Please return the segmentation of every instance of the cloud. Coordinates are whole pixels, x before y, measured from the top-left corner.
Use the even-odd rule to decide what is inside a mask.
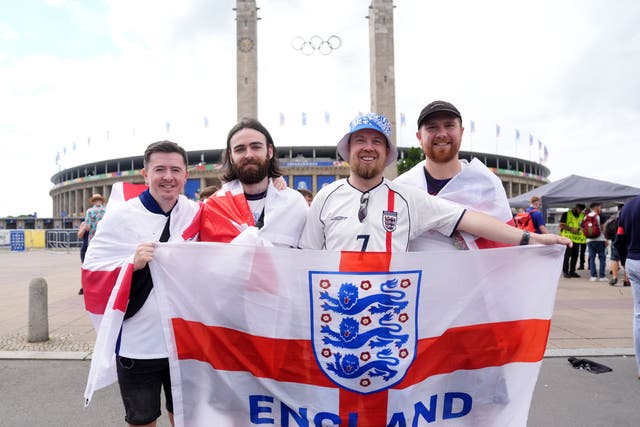
[[[398,144],[415,147],[415,120],[422,106],[435,99],[447,99],[458,105],[467,126],[463,148],[529,157],[528,134],[532,134],[548,147],[553,180],[574,173],[640,186],[640,177],[632,155],[640,128],[640,82],[635,76],[640,56],[640,3],[623,0],[614,7],[605,2],[569,0],[562,2],[548,0],[526,3],[502,0],[443,2],[395,1],[394,20],[397,123],[402,112],[408,124],[397,129]],[[99,3],[70,0],[50,0],[45,7],[28,12],[53,17],[51,25],[66,26],[63,40],[57,32],[48,33],[50,50],[37,51],[20,36],[31,31],[11,20],[0,24],[0,42],[11,43],[0,61],[0,137],[7,142],[10,167],[2,172],[4,181],[23,175],[26,159],[32,171],[22,184],[36,195],[26,199],[22,189],[3,189],[2,200],[15,200],[10,209],[3,205],[0,216],[38,210],[42,216],[51,209],[49,177],[58,169],[53,159],[64,147],[70,148],[61,161],[63,167],[101,159],[140,154],[148,142],[169,137],[191,149],[223,147],[226,133],[236,120],[235,0],[180,0],[109,0]],[[370,110],[368,19],[370,0],[343,1],[259,0],[258,22],[259,118],[271,131],[278,145],[334,145],[356,113]],[[292,38],[318,35],[325,39],[335,33],[342,39],[342,46],[328,55],[303,55],[291,47]],[[495,123],[502,125],[502,138],[495,140]],[[468,120],[475,120],[476,130],[471,141]],[[514,142],[515,128],[521,132],[520,145]],[[202,127],[203,116],[209,118],[209,130]],[[307,126],[301,124],[301,112],[307,113]],[[280,112],[285,113],[286,125],[280,127]],[[171,122],[171,134],[166,134],[165,121]],[[330,125],[325,124],[324,113],[330,113]],[[77,151],[70,149],[75,140]]]
[[[9,24],[2,22],[0,22],[0,40],[8,41],[16,39],[17,35],[14,30],[13,30]]]

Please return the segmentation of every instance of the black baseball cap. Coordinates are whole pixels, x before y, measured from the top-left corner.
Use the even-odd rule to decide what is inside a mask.
[[[440,112],[447,112],[452,114],[462,120],[461,115],[457,108],[452,104],[448,102],[439,100],[430,103],[422,109],[417,122],[419,128],[424,120],[429,116],[435,113]]]

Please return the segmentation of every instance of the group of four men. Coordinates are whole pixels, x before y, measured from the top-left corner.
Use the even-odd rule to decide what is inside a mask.
[[[477,160],[469,162],[457,158],[464,130],[460,112],[449,102],[435,101],[425,107],[419,115],[417,137],[426,155],[426,160],[394,181],[383,178],[383,170],[397,160],[397,149],[391,142],[391,125],[383,115],[367,114],[355,118],[337,146],[338,152],[350,165],[349,177],[334,182],[320,190],[309,207],[299,192],[283,187],[276,148],[268,131],[256,119],[242,119],[228,134],[224,159],[225,185],[201,207],[181,195],[188,174],[186,152],[177,144],[166,141],[151,144],[145,152],[143,174],[149,188],[137,198],[107,213],[95,239],[119,240],[123,247],[135,249],[131,296],[123,324],[117,356],[118,377],[128,424],[154,426],[160,414],[160,394],[163,387],[170,417],[173,412],[167,351],[163,338],[157,302],[151,297],[153,285],[147,264],[153,259],[153,242],[197,238],[202,241],[267,243],[279,246],[317,249],[380,252],[391,252],[449,247],[469,249],[518,244],[570,244],[568,239],[553,234],[531,234],[507,225],[511,217],[504,190],[498,178]],[[101,255],[90,246],[87,260]],[[104,228],[119,236],[101,233]]]

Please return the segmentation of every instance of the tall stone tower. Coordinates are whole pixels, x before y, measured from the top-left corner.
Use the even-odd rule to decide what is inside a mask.
[[[369,11],[370,71],[371,112],[385,115],[390,121],[392,126],[392,144],[396,145],[396,109],[395,86],[394,51],[393,0],[372,0]],[[391,179],[397,177],[397,167],[394,163],[385,169],[384,176]]]
[[[258,21],[257,13],[258,9],[255,0],[236,0],[236,9],[237,47],[237,116],[239,121],[242,117],[257,118],[257,19]]]

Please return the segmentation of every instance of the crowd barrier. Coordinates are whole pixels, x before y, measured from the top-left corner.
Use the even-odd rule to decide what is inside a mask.
[[[78,229],[31,230],[31,229],[24,230],[0,230],[0,249],[5,249],[15,251],[23,251],[27,249],[37,248],[58,249],[62,249],[81,248],[82,242],[77,236]]]

